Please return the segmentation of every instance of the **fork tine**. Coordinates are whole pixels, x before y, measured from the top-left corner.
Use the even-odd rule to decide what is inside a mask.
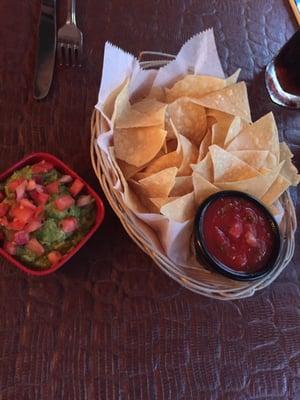
[[[78,46],[77,54],[78,58],[78,66],[81,67],[82,65],[83,59],[83,55],[82,44]]]
[[[73,67],[76,66],[77,56],[78,49],[76,45],[73,45],[72,49],[71,47],[71,64]]]
[[[58,43],[57,46],[57,53],[58,61],[59,65],[63,65],[63,45],[60,43]]]
[[[69,44],[68,43],[65,49],[65,64],[66,66],[70,66],[71,62],[71,45]]]

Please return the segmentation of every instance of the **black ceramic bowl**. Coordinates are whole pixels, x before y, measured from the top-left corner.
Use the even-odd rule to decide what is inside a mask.
[[[260,203],[257,199],[242,192],[236,191],[222,191],[208,197],[200,206],[196,215],[194,223],[194,237],[196,254],[199,261],[204,262],[207,266],[228,277],[236,280],[245,281],[255,280],[264,276],[270,272],[275,266],[280,252],[281,244],[281,238],[279,228],[277,223],[272,215],[264,205]],[[233,197],[247,200],[260,209],[268,221],[273,234],[273,246],[272,251],[264,266],[256,272],[241,272],[233,269],[223,263],[210,252],[207,247],[203,231],[203,225],[205,213],[215,201],[221,198],[225,198],[228,197]]]

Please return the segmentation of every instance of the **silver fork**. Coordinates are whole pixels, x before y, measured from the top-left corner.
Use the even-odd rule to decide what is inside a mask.
[[[67,19],[65,25],[58,30],[57,48],[57,52],[58,60],[60,65],[73,66],[81,66],[82,59],[83,39],[83,34],[78,28],[76,24],[76,0],[68,0],[68,14]]]

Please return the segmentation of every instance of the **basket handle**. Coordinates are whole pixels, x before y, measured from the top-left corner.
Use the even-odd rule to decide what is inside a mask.
[[[152,68],[158,68],[166,65],[170,61],[176,58],[175,57],[175,56],[171,54],[161,52],[149,51],[141,51],[138,58],[140,65],[143,69]]]

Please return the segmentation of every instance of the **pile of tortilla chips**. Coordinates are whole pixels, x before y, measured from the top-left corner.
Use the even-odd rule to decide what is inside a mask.
[[[130,102],[128,91],[128,81],[123,83],[115,99],[112,118],[113,144],[111,152],[126,183],[127,191],[126,198],[132,208],[142,212],[159,213],[174,221],[183,222],[193,218],[199,205],[210,195],[222,190],[238,190],[257,197],[276,215],[278,211],[276,202],[284,191],[291,185],[298,185],[300,177],[291,160],[293,156],[285,142],[279,143],[277,127],[271,112],[253,123],[251,118],[246,86],[244,82],[237,82],[238,72],[226,80],[209,76],[189,75],[178,81],[171,88],[152,91],[148,97],[134,103]]]

